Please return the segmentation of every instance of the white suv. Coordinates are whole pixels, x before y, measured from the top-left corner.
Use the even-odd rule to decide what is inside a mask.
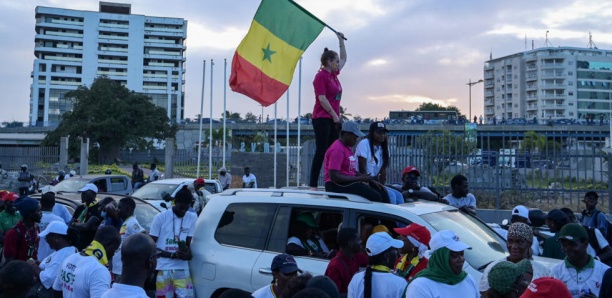
[[[189,264],[197,297],[217,297],[225,290],[235,288],[251,292],[270,283],[272,279],[270,265],[275,255],[285,252],[288,238],[292,236],[297,215],[303,212],[312,212],[319,227],[320,234],[329,249],[337,249],[336,237],[339,227],[352,227],[360,231],[367,225],[383,224],[393,233],[393,228],[415,222],[428,228],[433,235],[439,230],[452,229],[462,240],[474,248],[465,252],[465,270],[478,281],[486,265],[507,255],[505,240],[477,218],[465,215],[452,206],[431,202],[421,201],[399,205],[373,202],[359,196],[345,194],[283,189],[231,189],[219,194],[213,195],[198,219],[192,243],[193,258]],[[309,256],[294,256],[299,267],[315,275],[323,275],[330,260]]]

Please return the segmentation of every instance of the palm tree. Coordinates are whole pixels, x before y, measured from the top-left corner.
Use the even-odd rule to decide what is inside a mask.
[[[352,114],[347,112],[348,109],[341,106],[340,107],[340,115],[342,122],[349,121],[349,117],[352,117]]]

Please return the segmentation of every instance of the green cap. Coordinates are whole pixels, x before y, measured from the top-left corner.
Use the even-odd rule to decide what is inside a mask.
[[[314,228],[318,228],[318,226],[315,221],[313,214],[309,212],[302,212],[297,216],[296,220],[304,223],[310,227]]]
[[[586,229],[581,225],[577,223],[571,223],[564,225],[560,231],[559,235],[558,240],[563,239],[569,240],[575,242],[580,242],[582,238],[583,239],[588,239],[588,235]]]
[[[508,261],[503,261],[498,263],[494,265],[487,276],[489,285],[490,287],[498,292],[503,295],[514,289],[517,277],[518,277],[531,270],[532,270],[532,265],[528,259],[524,259],[516,264]]]

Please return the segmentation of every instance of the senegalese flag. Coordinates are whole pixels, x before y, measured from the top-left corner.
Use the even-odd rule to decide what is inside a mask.
[[[238,47],[234,55],[229,83],[232,90],[243,94],[255,100],[264,106],[268,106],[277,101],[288,88],[291,82],[297,62],[308,47],[320,33],[325,25],[320,20],[291,0],[262,0],[247,34]]]

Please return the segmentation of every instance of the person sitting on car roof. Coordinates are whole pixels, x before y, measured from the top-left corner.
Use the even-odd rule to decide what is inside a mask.
[[[352,121],[343,122],[339,139],[333,142],[326,152],[324,158],[324,171],[325,191],[331,192],[356,194],[373,201],[389,203],[389,197],[383,185],[371,176],[359,173],[357,159],[354,155],[352,149],[357,143],[360,138],[366,136],[360,130],[358,124]]]
[[[474,195],[469,192],[469,187],[468,180],[464,175],[458,174],[452,178],[450,184],[452,192],[443,198],[450,205],[460,209],[462,211],[474,215],[476,214],[476,199]]]
[[[401,177],[403,184],[401,190],[402,190],[402,194],[405,199],[411,199],[415,200],[420,199],[431,201],[439,201],[439,196],[428,188],[420,185],[419,180],[421,175],[419,170],[414,166],[407,166],[402,172],[402,177]]]

